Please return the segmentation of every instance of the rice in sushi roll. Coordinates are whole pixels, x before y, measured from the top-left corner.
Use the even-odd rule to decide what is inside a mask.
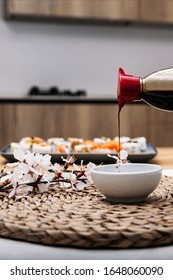
[[[122,144],[123,150],[127,151],[129,154],[140,153],[140,147],[139,143],[133,142],[126,142],[128,143],[124,143]]]
[[[50,145],[57,145],[63,142],[64,140],[65,142],[64,138],[60,137],[53,137],[55,138],[51,138],[47,139],[47,143]]]
[[[137,137],[135,138],[132,139],[133,143],[134,141],[138,143],[140,148],[140,151],[145,151],[147,148],[147,142],[145,137]]]
[[[21,149],[25,152],[29,151],[30,149],[30,145],[26,143],[20,143],[12,142],[10,145],[10,151],[13,153],[15,149]]]
[[[32,148],[32,152],[35,153],[50,154],[51,152],[51,146],[44,143],[40,143],[42,144],[33,144]]]

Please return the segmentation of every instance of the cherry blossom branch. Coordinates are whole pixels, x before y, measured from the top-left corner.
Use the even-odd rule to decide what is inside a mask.
[[[38,192],[46,192],[51,185],[57,183],[61,187],[67,190],[83,190],[86,185],[87,181],[90,180],[90,176],[88,176],[90,167],[94,167],[88,165],[83,167],[83,161],[79,167],[74,163],[76,159],[72,156],[67,155],[67,158],[62,157],[62,161],[65,162],[63,166],[57,163],[53,164],[51,162],[51,156],[49,155],[34,154],[29,152],[25,153],[21,150],[14,150],[14,156],[17,162],[10,164],[6,164],[7,170],[4,167],[1,171],[0,176],[0,191],[9,191],[9,197],[13,197],[17,199],[27,196],[31,192],[37,193]],[[74,170],[68,170],[72,166]],[[11,168],[11,171],[8,169]]]

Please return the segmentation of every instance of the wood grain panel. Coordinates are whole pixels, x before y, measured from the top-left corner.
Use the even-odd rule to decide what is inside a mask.
[[[137,0],[101,0],[103,1],[97,0],[80,0],[82,1],[77,0],[65,1],[62,0],[58,1],[53,1],[54,9],[53,8],[55,15],[61,16],[89,18],[102,19],[136,19],[137,17]]]
[[[138,0],[76,0],[46,0],[42,1],[38,0],[6,0],[6,10],[7,16],[28,16],[39,17],[37,16],[46,17],[60,17],[90,19],[113,20],[121,19],[122,20],[133,19],[133,20],[138,18]]]
[[[173,23],[173,1],[169,0],[43,0],[45,1],[37,0],[6,0],[6,17],[19,17],[42,18],[50,19],[52,18],[56,18],[87,19],[106,20],[110,21],[115,20],[131,20],[135,21],[169,23]]]
[[[172,23],[173,21],[173,1],[167,0],[152,0],[148,1],[144,0],[140,0],[139,18],[143,21],[166,23]]]
[[[148,138],[149,136],[148,131],[149,113],[148,115],[149,107],[145,105],[137,104],[139,105],[125,105],[122,110],[121,113],[120,117],[121,119],[121,135],[128,136],[132,137],[131,138],[139,136],[146,136]]]
[[[16,105],[17,131],[19,138],[23,135],[38,135],[44,138],[57,136],[68,137],[70,136],[75,137],[82,137],[87,138],[99,136],[111,136],[115,135],[115,128],[112,129],[112,127],[117,127],[116,120],[116,106],[104,105]]]
[[[0,148],[13,141],[19,141],[22,137],[29,136],[39,136],[44,138],[55,137],[57,136],[66,138],[70,136],[73,137],[82,137],[86,139],[96,137],[100,137],[104,136],[113,138],[118,135],[117,120],[118,109],[116,105],[103,105],[99,104],[95,105],[87,105],[83,104],[73,105],[57,105],[47,105],[27,104],[20,105],[12,104],[10,105],[0,104]],[[121,112],[121,136],[127,136],[131,137],[144,136],[152,143],[156,146],[173,146],[173,113],[165,112],[151,107],[147,105],[137,105],[125,105]]]
[[[167,112],[162,110],[158,110],[154,108],[150,107],[150,112],[149,110],[150,117],[149,115],[150,125],[150,129],[149,134],[151,139],[153,143],[154,144],[158,146],[173,146],[173,113],[171,112]]]
[[[13,0],[8,0],[4,3],[6,3],[6,10],[7,16],[14,15],[26,15],[31,14],[35,15],[38,14],[38,1],[32,0],[25,2],[27,1]]]
[[[10,142],[14,140],[12,139],[16,140],[16,127],[17,129],[16,122],[16,109],[15,105],[0,105],[0,148],[1,148],[6,145]]]

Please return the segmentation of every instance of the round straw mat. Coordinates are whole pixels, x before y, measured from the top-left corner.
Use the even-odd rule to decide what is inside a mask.
[[[146,202],[134,204],[114,204],[107,201],[104,196],[97,191],[94,186],[88,186],[84,191],[72,192],[67,192],[56,186],[51,187],[48,193],[32,195],[19,201],[12,200],[4,193],[0,193],[0,236],[3,237],[22,240],[44,244],[69,246],[85,248],[121,248],[140,247],[159,246],[173,243],[173,178],[169,177],[163,177],[156,191],[151,194]]]

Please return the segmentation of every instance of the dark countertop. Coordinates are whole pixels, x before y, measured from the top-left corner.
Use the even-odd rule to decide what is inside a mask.
[[[25,95],[21,96],[6,96],[0,97],[0,104],[5,103],[35,103],[37,104],[50,103],[48,104],[52,103],[59,104],[57,103],[72,104],[117,104],[117,100],[116,98],[108,97],[78,97],[60,96],[62,97],[54,96],[28,96]]]
[[[95,97],[97,96],[91,97],[73,97],[65,96],[60,97],[56,96],[28,96],[22,95],[24,96],[1,96],[0,99],[0,104],[16,103],[17,104],[69,104],[73,105],[80,104],[94,104],[98,105],[101,104],[105,105],[118,104],[118,101],[116,97],[115,98],[111,97]],[[127,104],[129,105],[134,105],[138,104],[139,105],[146,104],[146,103],[142,101],[140,102],[135,102]]]

